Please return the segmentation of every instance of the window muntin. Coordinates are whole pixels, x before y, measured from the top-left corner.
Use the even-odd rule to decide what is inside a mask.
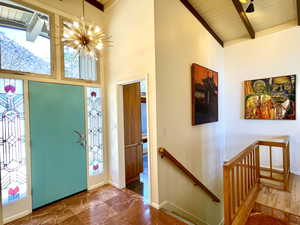
[[[1,174],[2,204],[8,204],[26,197],[27,191],[26,157],[25,144],[25,129],[24,106],[24,97],[23,82],[22,80],[4,79],[0,79],[0,158]]]
[[[97,60],[90,56],[86,55],[81,55],[77,53],[77,51],[69,47],[65,46],[63,47],[64,61],[64,76],[65,78],[82,80],[93,81],[97,81],[98,76],[99,72],[97,67],[99,66],[99,62],[98,64],[99,59]],[[62,29],[65,24],[69,24],[71,22],[67,21],[63,21],[62,25]]]
[[[100,88],[94,88],[86,87],[87,113],[87,145],[89,157],[89,175],[94,176],[102,173],[104,168],[103,163],[103,125],[102,100]]]
[[[50,19],[49,15],[14,2],[9,0],[0,0],[1,4],[0,9],[0,66],[1,70],[5,70],[29,73],[48,75],[52,74],[51,45]]]

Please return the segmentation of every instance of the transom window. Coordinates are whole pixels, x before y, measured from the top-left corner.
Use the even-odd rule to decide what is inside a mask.
[[[87,55],[80,55],[76,50],[66,46],[65,45],[63,49],[64,51],[64,74],[65,78],[78,79],[82,80],[97,81],[98,71],[98,60],[96,60],[92,57]],[[70,22],[68,21],[64,21],[63,26],[70,24]]]
[[[0,65],[1,70],[15,71],[29,73],[48,75],[52,74],[51,53],[51,43],[50,20],[49,15],[9,0],[0,0],[0,58],[1,56]]]

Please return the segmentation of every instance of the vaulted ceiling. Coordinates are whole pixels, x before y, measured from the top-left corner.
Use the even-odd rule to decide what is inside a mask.
[[[245,37],[254,38],[256,32],[262,31],[276,26],[290,22],[297,19],[297,2],[298,0],[254,0],[255,9],[255,13],[244,13],[249,4],[250,0],[245,4],[240,3],[239,0],[182,0],[183,3],[187,1],[196,11],[223,42],[226,42]],[[239,14],[237,9],[237,7],[241,10]],[[252,29],[254,35],[250,34]],[[246,22],[247,26],[244,26]]]

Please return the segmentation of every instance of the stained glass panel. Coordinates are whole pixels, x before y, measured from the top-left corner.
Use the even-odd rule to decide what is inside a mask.
[[[86,92],[87,100],[87,112],[88,120],[87,127],[88,131],[87,144],[89,155],[89,175],[92,176],[100,174],[103,172],[103,140],[102,117],[102,102],[101,93],[99,88],[87,88],[87,94]]]
[[[26,197],[27,189],[26,161],[25,142],[24,101],[23,92],[23,81],[10,79],[0,79],[0,160],[1,172],[2,204],[8,204]]]

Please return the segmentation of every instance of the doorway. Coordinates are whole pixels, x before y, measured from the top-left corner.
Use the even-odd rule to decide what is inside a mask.
[[[13,221],[31,213],[32,209],[36,209],[58,200],[88,189],[93,189],[104,184],[106,177],[106,170],[104,164],[105,155],[103,141],[103,124],[102,91],[100,87],[96,87],[73,84],[62,84],[15,79],[0,78],[0,137],[0,150],[2,202],[4,224]]]
[[[78,134],[83,135],[85,132],[84,92],[84,87],[78,86],[46,83],[30,81],[29,85],[30,127],[31,147],[32,177],[32,208],[35,209],[82,191],[87,190],[86,155],[86,150],[84,145],[78,142]]]
[[[131,190],[143,196],[146,201],[149,201],[149,178],[148,163],[149,159],[148,154],[148,138],[147,103],[147,90],[146,83],[144,80],[139,82],[128,84],[123,86],[124,128],[125,157],[125,165],[126,187]]]

